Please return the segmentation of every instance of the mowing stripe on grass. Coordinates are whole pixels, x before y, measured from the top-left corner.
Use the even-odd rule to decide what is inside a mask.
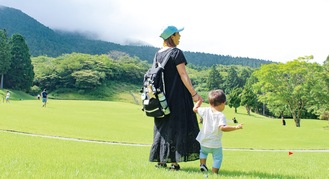
[[[91,140],[76,138],[71,138],[59,136],[51,136],[47,135],[35,134],[24,132],[12,130],[6,130],[0,129],[1,132],[4,132],[17,134],[30,136],[37,137],[47,138],[63,140],[71,141],[84,142],[93,143],[106,144],[117,145],[134,146],[145,146],[150,147],[150,145],[149,144],[145,144],[129,143],[122,142],[108,141],[95,140]]]
[[[294,149],[290,150],[284,149],[258,149],[248,148],[250,149],[244,148],[239,149],[241,148],[231,148],[226,150],[237,151],[247,151],[245,150],[249,151],[262,152],[329,152],[329,149]]]
[[[51,136],[47,135],[35,134],[19,131],[11,130],[6,130],[0,129],[1,132],[4,132],[17,134],[30,136],[37,137],[47,138],[63,140],[81,142],[93,143],[104,144],[116,145],[131,146],[141,147],[140,146],[146,147],[150,147],[152,145],[148,144],[126,143],[124,142],[107,141],[95,140],[91,140],[75,138],[71,138],[59,136]],[[265,152],[321,152],[319,153],[329,152],[329,149],[325,149],[321,150],[317,149],[311,150],[313,149],[309,149],[301,150],[303,149],[294,150],[296,149],[291,150],[281,149],[262,149],[244,148],[226,148],[222,150],[235,151],[246,151]]]

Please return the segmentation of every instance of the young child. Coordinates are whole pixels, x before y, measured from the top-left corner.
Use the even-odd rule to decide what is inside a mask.
[[[203,124],[201,129],[196,139],[198,140],[201,146],[200,155],[200,171],[208,171],[206,164],[206,160],[209,153],[211,153],[213,158],[212,172],[217,174],[221,166],[223,156],[222,151],[222,144],[221,140],[223,132],[227,132],[236,130],[241,129],[243,124],[239,124],[236,126],[228,126],[226,122],[226,116],[221,112],[225,109],[226,97],[225,93],[221,90],[211,90],[208,95],[208,100],[211,107],[200,107],[202,101],[196,102],[193,111],[199,114],[203,119]]]

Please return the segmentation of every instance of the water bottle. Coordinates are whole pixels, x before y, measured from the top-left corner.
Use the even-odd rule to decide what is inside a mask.
[[[166,99],[165,94],[164,96],[163,92],[161,92],[158,94],[158,98],[160,102],[162,109],[165,115],[169,114],[170,112]]]

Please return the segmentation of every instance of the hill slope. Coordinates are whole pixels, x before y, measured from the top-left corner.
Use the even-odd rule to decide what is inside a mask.
[[[46,55],[52,57],[56,57],[63,54],[68,53],[76,52],[92,54],[106,54],[112,51],[120,51],[128,54],[133,57],[135,56],[142,60],[145,60],[151,63],[153,59],[154,54],[157,50],[157,48],[148,46],[135,46],[123,45],[97,40],[90,40],[80,34],[55,31],[45,26],[21,11],[13,8],[5,7],[0,5],[0,29],[6,29],[8,36],[10,36],[15,33],[19,33],[25,37],[26,42],[30,48],[30,52],[32,56]],[[250,58],[227,56],[187,51],[185,54],[190,64],[198,66],[212,66],[213,64],[234,65],[240,65],[254,67],[258,67],[262,64],[274,63],[270,61]]]

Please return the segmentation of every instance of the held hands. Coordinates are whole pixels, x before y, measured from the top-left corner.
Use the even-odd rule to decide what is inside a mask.
[[[193,111],[197,113],[198,108],[200,107],[203,101],[202,97],[200,95],[196,94],[193,98],[192,96],[194,102],[197,102],[194,104]]]
[[[196,92],[196,94],[192,96],[193,101],[196,102],[200,101],[201,99],[201,103],[203,101],[202,97],[198,94]]]

